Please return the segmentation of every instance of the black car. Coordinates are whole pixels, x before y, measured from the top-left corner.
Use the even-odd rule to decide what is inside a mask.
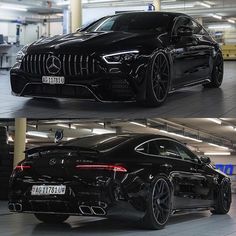
[[[229,211],[231,203],[231,183],[229,177],[214,168],[207,157],[199,158],[184,145],[173,139],[162,136],[147,134],[105,134],[76,139],[60,145],[35,148],[27,151],[25,160],[18,164],[13,173],[10,181],[9,208],[11,212],[33,213],[41,221],[48,223],[57,223],[65,221],[70,215],[87,216],[97,216],[108,217],[116,215],[131,216],[142,220],[145,227],[152,229],[159,229],[163,228],[172,214],[190,210],[211,210],[212,213],[225,214]]]
[[[219,88],[223,80],[223,57],[219,46],[202,26],[192,18],[184,14],[152,12],[134,12],[121,14],[105,17],[74,33],[62,36],[41,39],[30,45],[23,48],[17,57],[17,62],[11,71],[11,84],[13,94],[19,96],[73,98],[97,100],[103,102],[128,102],[136,101],[147,106],[157,106],[162,104],[166,99],[169,93],[184,87],[201,84],[207,87]]]

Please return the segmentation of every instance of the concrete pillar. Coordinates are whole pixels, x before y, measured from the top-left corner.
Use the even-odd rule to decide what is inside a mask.
[[[16,118],[15,121],[15,132],[14,149],[14,167],[21,161],[25,158],[25,153],[24,153],[26,145],[26,126],[27,122],[26,118]]]
[[[155,7],[156,12],[157,11],[161,11],[161,0],[153,0],[153,4]]]
[[[70,4],[71,18],[71,31],[74,32],[79,28],[82,26],[82,0],[70,0]]]

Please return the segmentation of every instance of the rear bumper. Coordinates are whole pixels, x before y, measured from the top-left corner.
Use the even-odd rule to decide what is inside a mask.
[[[11,80],[12,94],[16,96],[29,97],[40,97],[63,98],[74,98],[84,100],[94,100],[102,102],[131,102],[136,100],[136,96],[135,91],[132,86],[128,77],[122,73],[118,74],[106,74],[90,78],[76,79],[76,77],[66,77],[66,83],[63,85],[46,85],[41,82],[41,77],[36,77],[24,72],[20,70],[11,70]]]

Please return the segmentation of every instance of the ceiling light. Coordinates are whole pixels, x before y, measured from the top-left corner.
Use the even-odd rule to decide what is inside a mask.
[[[232,154],[229,152],[205,152],[204,155],[209,156],[229,156]]]
[[[212,17],[218,19],[222,20],[223,17],[215,14],[211,14]]]
[[[26,134],[26,135],[31,136],[43,138],[48,138],[49,137],[47,133],[32,131],[28,131]]]
[[[209,145],[223,149],[229,150],[228,149],[230,148],[222,146],[216,144],[210,143],[208,143]]]
[[[182,4],[176,4],[172,5],[172,4],[170,5],[166,5],[162,6],[162,9],[181,9],[184,8],[182,9],[187,8],[192,8],[196,5],[194,3],[190,3],[184,4],[186,3]]]
[[[236,22],[235,20],[230,19],[226,20],[230,23],[235,24]]]
[[[9,10],[22,11],[27,11],[29,10],[25,7],[21,7],[8,5],[1,5],[0,8],[3,9]]]
[[[210,29],[215,29],[219,30],[219,29],[223,30],[232,28],[232,25],[227,25],[223,24],[221,25],[211,25],[207,27]]]
[[[166,133],[171,135],[186,139],[197,142],[204,142],[202,140],[198,139],[197,139],[190,137],[175,133],[166,131],[167,130],[160,130],[160,132]]]
[[[222,124],[222,121],[219,119],[212,118],[208,118],[206,119],[220,125]]]
[[[130,122],[128,123],[133,124],[141,127],[145,127],[146,129],[147,126],[143,124],[136,122]]]
[[[14,142],[13,137],[11,136],[8,137],[8,142]]]

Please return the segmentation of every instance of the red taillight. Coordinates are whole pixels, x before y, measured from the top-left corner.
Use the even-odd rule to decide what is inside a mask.
[[[27,169],[31,169],[31,166],[27,165],[19,165],[15,167],[15,170],[18,170],[23,171]]]
[[[81,164],[76,166],[77,169],[88,170],[105,170],[117,172],[127,172],[127,169],[125,167],[117,165],[105,165],[101,164],[93,165],[87,165],[87,164],[85,165]]]

